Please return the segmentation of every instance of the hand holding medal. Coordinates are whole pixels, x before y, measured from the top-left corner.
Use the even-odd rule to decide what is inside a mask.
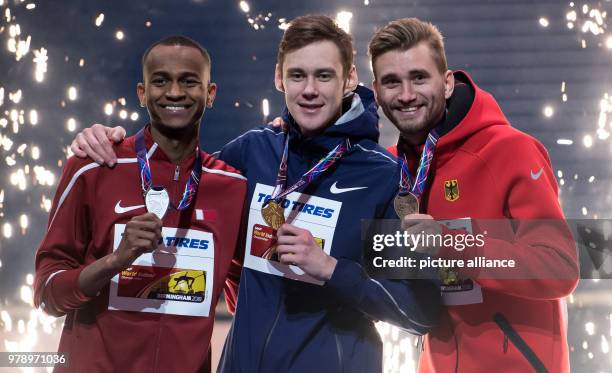
[[[138,257],[144,253],[151,252],[157,249],[160,240],[162,236],[161,231],[162,223],[155,213],[147,213],[132,218],[127,224],[122,238],[117,250],[112,253],[114,266],[118,272],[130,266]]]
[[[404,216],[401,221],[401,229],[410,235],[422,235],[431,237],[436,236],[440,236],[442,233],[442,228],[440,224],[435,221],[431,215],[417,213]],[[434,256],[438,254],[440,247],[437,246],[438,240],[433,239],[431,240],[423,238],[419,246],[415,248],[415,251]]]
[[[267,225],[278,231],[285,222],[284,209],[282,205],[284,197],[296,190],[309,184],[333,165],[348,150],[349,146],[348,140],[345,140],[332,149],[331,151],[309,170],[299,178],[297,182],[288,188],[284,189],[286,185],[287,176],[289,135],[286,133],[283,153],[277,174],[276,184],[273,192],[271,198],[263,203],[261,210],[261,214],[263,219]],[[262,257],[266,259],[273,260],[277,260],[277,246],[275,242],[269,249],[265,251]]]
[[[317,243],[310,231],[295,226],[290,224],[284,224],[278,231],[278,245],[276,251],[280,262],[284,264],[297,266],[307,274],[320,281],[326,281],[330,279],[335,269],[337,261],[334,257],[327,255]]]

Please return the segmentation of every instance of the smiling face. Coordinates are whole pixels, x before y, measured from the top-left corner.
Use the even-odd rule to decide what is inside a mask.
[[[206,107],[211,107],[216,91],[216,85],[209,82],[210,76],[210,68],[204,57],[198,49],[189,46],[165,45],[158,45],[153,48],[147,57],[143,68],[144,82],[137,85],[137,93],[142,106],[146,106],[151,120],[151,125],[163,132],[180,132],[191,129],[199,124]]]
[[[357,82],[357,74],[353,65],[348,74],[344,74],[340,52],[338,48],[332,41],[325,40],[309,44],[299,49],[289,52],[285,55],[281,65],[276,65],[275,82],[277,89],[284,92],[287,108],[297,123],[303,135],[310,137],[317,135],[337,120],[342,113],[342,97],[355,89]]]
[[[454,80],[451,70],[441,73],[432,55],[430,47],[422,42],[406,50],[396,49],[386,52],[377,57],[374,63],[375,79],[373,83],[376,99],[386,115],[401,133],[402,137],[413,143],[421,143],[425,140],[428,133],[442,118],[446,107],[446,100],[451,96],[454,86]]]

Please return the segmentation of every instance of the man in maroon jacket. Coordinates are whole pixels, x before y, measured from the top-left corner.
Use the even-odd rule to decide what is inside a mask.
[[[205,372],[210,370],[209,351],[216,304],[228,273],[235,249],[246,190],[246,179],[234,169],[199,149],[199,127],[206,107],[212,106],[217,86],[210,81],[211,58],[203,47],[186,37],[169,37],[152,45],[143,55],[143,83],[138,84],[137,91],[140,102],[149,111],[150,123],[136,135],[115,146],[118,165],[112,170],[73,156],[66,163],[50,214],[48,230],[36,255],[35,303],[53,316],[67,315],[58,351],[67,354],[69,365],[55,369],[61,372]]]

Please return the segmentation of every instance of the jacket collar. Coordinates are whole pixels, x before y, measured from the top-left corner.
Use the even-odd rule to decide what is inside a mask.
[[[288,108],[284,108],[282,116],[289,128],[288,132],[290,137],[290,145],[292,149],[300,149],[303,153],[317,156],[334,148],[340,142],[346,139],[352,144],[364,139],[368,139],[377,142],[379,137],[377,108],[372,91],[362,86],[358,86],[355,90],[344,98],[342,103],[343,107],[342,114],[334,123],[330,125],[320,134],[310,138],[306,138],[301,132],[298,125],[287,109]]]

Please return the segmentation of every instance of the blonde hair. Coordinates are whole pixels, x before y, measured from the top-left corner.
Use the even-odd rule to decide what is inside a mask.
[[[443,74],[448,70],[444,46],[443,37],[437,27],[431,23],[422,21],[416,18],[403,18],[389,23],[376,32],[369,43],[368,50],[373,67],[377,58],[388,51],[397,50],[405,51],[413,47],[424,41],[431,49],[433,58],[439,71]]]

